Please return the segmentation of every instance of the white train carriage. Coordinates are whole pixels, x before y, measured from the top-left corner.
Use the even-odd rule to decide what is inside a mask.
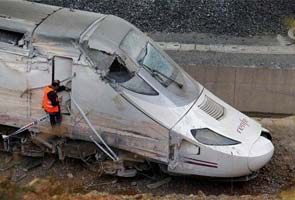
[[[53,79],[66,80],[65,84],[71,88],[71,92],[62,92],[63,99],[62,110],[64,114],[62,124],[66,131],[65,137],[61,137],[63,142],[55,140],[44,141],[44,147],[36,147],[37,149],[49,152],[58,152],[61,158],[71,155],[60,149],[70,141],[79,143],[88,142],[88,151],[93,142],[100,146],[102,140],[111,148],[110,157],[125,163],[125,161],[141,162],[146,160],[158,163],[168,172],[183,175],[194,175],[225,178],[249,176],[267,164],[273,155],[274,149],[270,135],[260,124],[236,110],[205,89],[201,84],[194,80],[165,53],[161,50],[157,44],[130,23],[118,17],[16,0],[1,0],[0,8],[0,125],[12,127],[21,127],[25,124],[44,115],[41,105],[43,88],[51,83]],[[52,131],[48,121],[30,130],[30,134],[21,135],[23,138],[8,145],[17,144],[21,146],[38,137],[38,134]],[[25,147],[19,147],[25,154],[29,154]]]

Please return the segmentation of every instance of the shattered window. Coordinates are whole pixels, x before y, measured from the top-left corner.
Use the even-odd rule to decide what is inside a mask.
[[[89,47],[87,42],[86,42],[82,44],[82,47],[88,57],[91,61],[94,66],[95,67],[100,70],[103,70],[108,71],[108,69],[114,60],[115,58],[112,56],[106,53],[93,49],[92,49]]]
[[[82,47],[88,58],[91,62],[93,66],[96,70],[101,70],[105,72],[106,74],[105,78],[113,82],[117,83],[121,83],[125,82],[129,80],[133,77],[133,73],[131,73],[120,58],[109,54],[104,52],[89,48],[87,42],[82,44]]]
[[[123,84],[122,83],[122,87],[126,88],[127,89],[136,93],[142,94],[145,95],[158,95],[158,92],[154,90],[151,86],[140,77],[136,75],[131,79]]]
[[[5,30],[1,30],[0,28],[0,42],[9,44],[15,46],[21,46],[24,44],[20,44],[20,41],[24,38],[24,34],[22,33],[14,32]]]
[[[131,58],[136,59],[140,53],[143,48],[144,48],[146,43],[146,39],[145,38],[141,36],[141,34],[133,30],[127,34],[120,45],[120,48],[126,52]]]
[[[155,78],[162,84],[167,87],[170,84],[172,75],[173,75],[175,68],[162,54],[149,43],[148,43],[146,48],[146,52],[145,55],[140,61],[141,64],[152,73]]]
[[[119,62],[118,58],[115,58],[115,59],[109,68],[109,71],[106,76],[109,79],[118,83],[122,83],[127,81],[131,79],[133,75],[133,74],[129,72],[129,71],[123,64]]]

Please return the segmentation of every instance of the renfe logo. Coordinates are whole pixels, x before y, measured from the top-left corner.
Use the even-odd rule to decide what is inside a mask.
[[[243,118],[244,119],[240,119],[240,124],[237,129],[237,132],[241,134],[243,130],[247,127],[249,127],[249,125],[247,119]]]

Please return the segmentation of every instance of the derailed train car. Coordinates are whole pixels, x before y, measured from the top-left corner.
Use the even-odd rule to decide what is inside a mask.
[[[248,177],[265,165],[272,157],[274,150],[270,134],[260,124],[236,110],[215,96],[194,80],[160,49],[157,44],[130,23],[118,17],[16,0],[1,0],[0,5],[0,123],[4,127],[20,127],[44,115],[41,105],[43,88],[51,83],[54,79],[65,80],[65,85],[71,88],[71,92],[62,92],[63,100],[62,106],[64,134],[42,140],[38,135],[52,132],[49,122],[45,122],[21,134],[1,142],[1,149],[8,151],[19,150],[23,155],[42,156],[46,153],[57,153],[60,159],[71,157],[84,159],[94,155],[99,160],[105,152],[117,164],[112,173],[125,176],[132,176],[138,167],[146,161],[157,163],[167,172],[183,175],[196,175],[212,177]]]

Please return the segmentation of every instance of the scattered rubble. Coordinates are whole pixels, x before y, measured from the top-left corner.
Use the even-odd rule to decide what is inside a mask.
[[[221,199],[226,200],[241,199],[246,200],[259,199],[294,199],[295,195],[295,141],[295,117],[289,117],[280,119],[264,118],[256,119],[272,132],[273,139],[275,147],[275,153],[273,158],[269,164],[261,170],[257,178],[247,182],[224,182],[212,181],[195,177],[175,177],[162,174],[155,168],[150,171],[151,174],[141,174],[134,178],[116,178],[112,176],[101,175],[84,167],[80,161],[69,159],[54,162],[50,168],[44,168],[44,163],[31,169],[26,172],[22,171],[22,163],[26,160],[16,155],[12,156],[6,153],[0,153],[0,163],[15,163],[12,167],[4,171],[0,171],[0,199],[32,199],[64,199],[68,200],[93,199],[169,199],[204,199],[217,200]],[[43,161],[55,160],[54,157]]]
[[[166,178],[157,182],[149,184],[146,186],[150,189],[153,189],[158,188],[165,184],[167,184],[171,181],[171,177],[167,177],[169,178]]]

